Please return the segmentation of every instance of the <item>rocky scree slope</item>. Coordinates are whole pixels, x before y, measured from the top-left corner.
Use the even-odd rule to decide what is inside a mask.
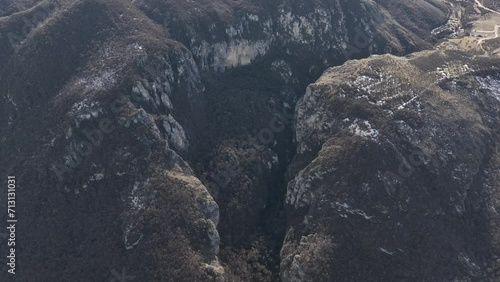
[[[288,216],[290,224],[300,219],[292,209],[287,216],[284,205],[286,168],[295,151],[292,135],[293,110],[306,85],[316,79],[327,66],[341,63],[350,58],[385,52],[400,54],[429,46],[426,40],[430,29],[446,21],[446,6],[439,1],[418,1],[413,5],[394,6],[381,1],[250,1],[246,2],[198,1],[187,7],[180,1],[158,1],[47,0],[41,1],[2,2],[0,22],[0,170],[18,177],[18,211],[24,222],[17,230],[23,241],[16,254],[20,257],[18,279],[29,282],[34,276],[41,281],[101,281],[113,278],[110,271],[125,269],[139,281],[270,281],[279,279],[280,250]],[[417,31],[411,21],[399,21],[396,16],[403,11],[431,15]],[[258,135],[262,129],[272,129],[273,138],[263,141]],[[282,261],[282,280],[288,280],[290,271],[286,259]]]

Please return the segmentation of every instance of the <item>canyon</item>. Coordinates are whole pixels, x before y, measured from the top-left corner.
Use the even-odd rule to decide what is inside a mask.
[[[137,281],[375,281],[451,281],[494,281],[499,278],[498,213],[500,77],[498,55],[472,53],[468,50],[437,50],[433,47],[447,40],[433,35],[433,30],[450,22],[450,1],[426,0],[403,2],[384,0],[253,0],[241,1],[205,0],[186,2],[175,0],[26,0],[0,3],[0,171],[16,176],[19,217],[19,281],[77,281],[113,281],[122,268]],[[6,253],[6,244],[0,245],[0,252]],[[0,279],[10,279],[2,270]]]

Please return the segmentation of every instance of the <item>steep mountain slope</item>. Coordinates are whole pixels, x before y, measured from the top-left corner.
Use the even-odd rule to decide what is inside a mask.
[[[499,250],[498,227],[500,223],[498,195],[500,171],[499,137],[500,121],[500,60],[484,56],[475,57],[462,52],[427,51],[402,58],[386,55],[348,63],[328,70],[318,81],[310,86],[296,108],[296,136],[299,151],[290,167],[291,180],[288,185],[287,202],[290,224],[282,251],[282,277],[284,281],[370,281],[373,276],[379,281],[497,281],[500,273],[497,257]]]
[[[0,169],[18,178],[18,236],[23,240],[18,249],[18,281],[89,281],[111,281],[115,272],[124,268],[139,281],[274,281],[279,278],[280,252],[288,217],[291,224],[301,218],[285,211],[286,180],[283,176],[295,152],[292,123],[295,104],[307,85],[316,79],[326,67],[374,53],[390,52],[400,54],[429,47],[430,30],[446,21],[447,6],[435,1],[415,1],[413,5],[394,6],[382,1],[311,0],[307,1],[200,1],[46,0],[42,1],[2,2],[0,24]],[[425,14],[426,20],[405,20],[399,15],[403,8],[405,14]],[[283,260],[282,279],[287,280],[287,264]],[[6,244],[1,244],[0,251],[6,254]],[[6,202],[1,201],[0,210],[6,210]],[[6,279],[6,271],[1,271],[0,280]]]
[[[156,125],[163,119],[166,125],[180,126],[169,116],[167,97],[163,101],[163,115],[154,118],[131,102],[132,84],[137,78],[137,64],[149,57],[139,42],[147,46],[157,61],[176,66],[169,74],[178,82],[176,86],[186,88],[181,93],[188,95],[199,77],[189,52],[176,43],[167,40],[165,33],[136,10],[121,17],[120,13],[129,8],[118,1],[81,1],[62,5],[39,28],[32,31],[24,42],[6,61],[1,77],[4,101],[2,115],[2,161],[2,170],[16,174],[19,179],[19,213],[24,215],[24,223],[19,225],[18,233],[25,243],[21,245],[18,255],[20,259],[17,280],[29,281],[36,277],[41,281],[103,281],[111,276],[110,270],[125,267],[141,281],[173,279],[182,275],[185,279],[201,281],[208,275],[203,269],[214,274],[219,266],[215,257],[218,247],[216,226],[217,220],[217,206],[201,183],[194,177],[189,165],[170,149]],[[140,241],[141,249],[131,249]],[[56,270],[58,265],[64,265],[63,270]],[[141,15],[142,22],[133,21]],[[180,273],[172,276],[174,268]]]

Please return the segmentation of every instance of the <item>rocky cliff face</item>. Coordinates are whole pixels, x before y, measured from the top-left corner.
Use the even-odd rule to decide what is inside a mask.
[[[333,281],[339,277],[360,281],[375,276],[387,279],[441,279],[491,277],[496,270],[491,258],[494,254],[495,193],[497,106],[495,98],[499,75],[489,60],[474,58],[462,53],[422,53],[413,58],[380,57],[352,62],[326,72],[320,80],[306,89],[327,67],[375,53],[403,54],[431,46],[430,30],[446,22],[449,6],[441,1],[422,0],[413,2],[324,0],[320,1],[155,1],[50,0],[7,2],[0,6],[0,134],[0,170],[18,176],[18,210],[23,223],[19,225],[19,281],[112,281],[123,268],[138,281]]]

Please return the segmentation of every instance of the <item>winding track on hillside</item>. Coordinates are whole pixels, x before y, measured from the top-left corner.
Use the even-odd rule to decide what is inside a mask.
[[[490,8],[484,6],[479,0],[475,0],[476,4],[481,8],[489,11],[500,15],[500,12],[497,11]]]
[[[475,1],[478,6],[479,7],[486,10],[500,15],[500,12],[497,11],[487,7],[482,4],[479,0],[475,0]],[[480,32],[491,32],[495,33],[495,38],[499,37],[498,36],[498,34],[499,26],[497,25],[496,24],[493,31],[477,31]],[[478,41],[478,44],[482,50],[486,52],[486,51],[482,45],[485,40],[489,39],[490,38],[486,38]]]

